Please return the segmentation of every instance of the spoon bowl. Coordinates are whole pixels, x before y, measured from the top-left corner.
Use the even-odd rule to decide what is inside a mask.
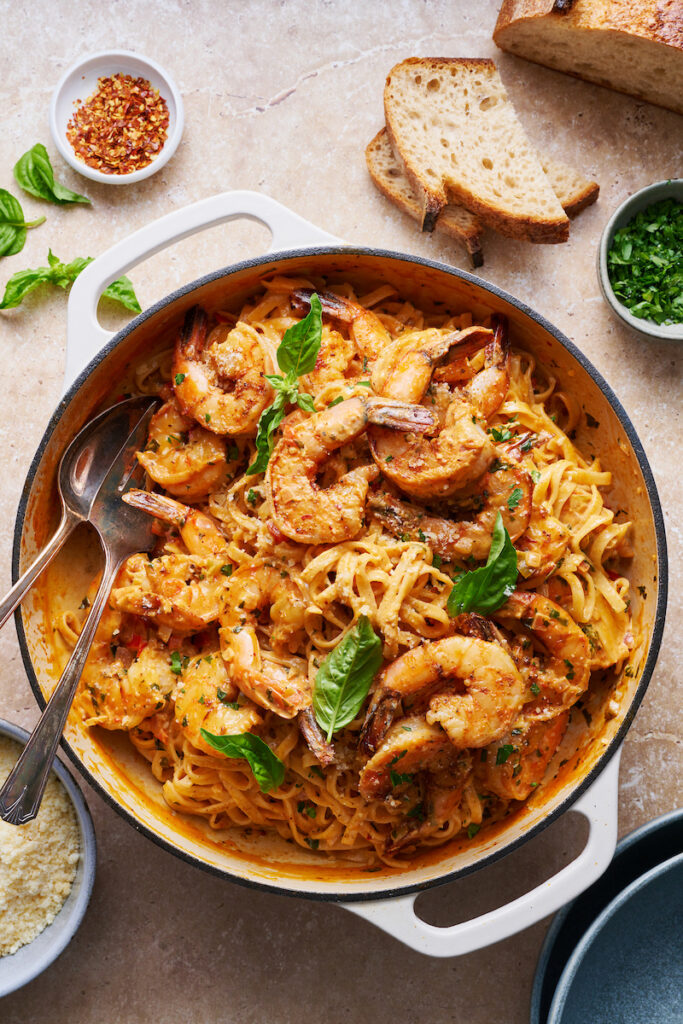
[[[75,437],[62,456],[58,472],[58,488],[62,509],[60,522],[55,533],[36,559],[11,589],[0,604],[0,629],[2,627],[41,573],[50,563],[78,524],[88,521],[96,496],[112,465],[141,417],[156,404],[156,400],[145,396],[128,399],[109,408],[88,422]]]

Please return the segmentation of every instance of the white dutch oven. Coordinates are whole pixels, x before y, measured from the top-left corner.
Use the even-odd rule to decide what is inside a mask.
[[[579,430],[578,445],[603,456],[616,477],[612,498],[635,522],[633,582],[646,587],[647,594],[633,590],[637,641],[629,672],[620,680],[620,711],[610,720],[603,715],[610,686],[598,687],[590,706],[591,723],[572,728],[548,775],[555,776],[500,826],[415,859],[403,873],[370,873],[330,867],[320,855],[296,852],[288,844],[253,838],[218,837],[197,820],[186,820],[166,808],[146,766],[140,765],[125,736],[69,725],[64,745],[74,763],[96,789],[132,825],[181,858],[240,883],[292,895],[338,902],[423,954],[442,957],[466,953],[505,938],[539,921],[582,892],[603,872],[613,856],[617,833],[618,749],[652,674],[661,637],[666,600],[666,554],[663,524],[656,489],[643,449],[624,410],[601,376],[567,338],[535,312],[502,291],[452,267],[396,253],[349,247],[262,194],[234,192],[212,197],[161,218],[110,249],[86,268],[73,286],[69,300],[65,390],[31,466],[17,517],[13,571],[16,576],[48,538],[58,456],[82,424],[111,394],[112,381],[120,379],[131,360],[163,339],[168,346],[190,305],[238,309],[266,273],[303,274],[363,282],[387,281],[420,306],[442,301],[451,309],[472,309],[481,316],[496,310],[507,313],[512,337],[554,368],[564,385],[601,424],[600,431]],[[418,918],[413,907],[420,891],[468,874],[506,854],[570,807],[587,818],[590,835],[579,857],[537,888],[490,913],[448,928],[433,927]],[[99,296],[110,283],[148,256],[199,230],[244,216],[268,226],[273,236],[267,255],[218,271],[179,290],[145,312],[114,337],[99,325],[96,313]],[[49,641],[52,605],[59,588],[59,563],[16,616],[24,663],[41,706],[59,668]],[[62,557],[61,572],[73,565],[74,551],[68,547]]]

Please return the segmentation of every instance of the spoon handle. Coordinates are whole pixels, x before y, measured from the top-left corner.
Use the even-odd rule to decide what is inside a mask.
[[[56,532],[31,565],[17,581],[0,603],[0,629],[4,625],[37,578],[53,559],[80,520],[72,515],[65,509]]]
[[[120,563],[111,559],[107,553],[101,582],[77,643],[37,725],[25,746],[23,752],[0,790],[0,818],[19,826],[31,820],[37,815],[59,741],[98,625]]]

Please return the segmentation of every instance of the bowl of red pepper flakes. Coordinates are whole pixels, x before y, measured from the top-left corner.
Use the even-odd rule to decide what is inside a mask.
[[[149,58],[127,51],[105,51],[86,57],[74,65],[63,75],[54,92],[50,112],[50,126],[54,141],[61,155],[76,171],[93,180],[113,184],[125,184],[139,181],[153,174],[166,164],[177,148],[183,131],[184,117],[182,98],[173,80],[161,66]]]

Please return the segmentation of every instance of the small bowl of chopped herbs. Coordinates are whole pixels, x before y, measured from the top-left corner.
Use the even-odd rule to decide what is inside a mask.
[[[650,185],[633,194],[616,210],[604,229],[598,253],[598,274],[604,297],[620,321],[645,337],[663,340],[683,340],[683,179],[674,179]]]

